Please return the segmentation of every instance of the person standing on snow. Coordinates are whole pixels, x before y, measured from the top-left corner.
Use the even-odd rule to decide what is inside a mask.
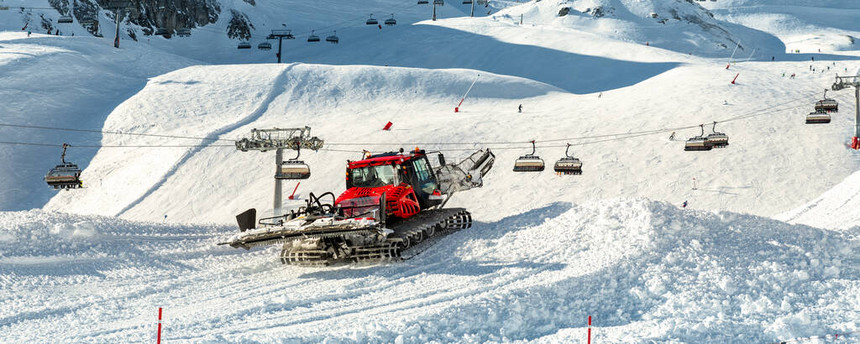
[[[521,105],[523,104],[519,104],[518,108],[518,112],[521,113],[522,113],[523,106]]]
[[[686,207],[688,203],[686,200],[685,200],[682,205],[682,208],[686,208]]]

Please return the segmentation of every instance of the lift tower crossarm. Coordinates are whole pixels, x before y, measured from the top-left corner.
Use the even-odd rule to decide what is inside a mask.
[[[852,141],[851,148],[856,150],[860,149],[860,75],[855,76],[836,76],[836,80],[830,89],[837,91],[850,87],[855,88],[855,132]]]

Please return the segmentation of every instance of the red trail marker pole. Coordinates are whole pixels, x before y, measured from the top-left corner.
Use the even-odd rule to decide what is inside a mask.
[[[162,309],[163,308],[159,307],[158,312],[158,318],[157,337],[157,344],[160,344],[161,340],[161,332],[162,326],[161,322],[162,318]]]
[[[735,84],[736,82],[737,77],[738,79],[739,74],[738,72],[732,81],[731,84]]]
[[[591,344],[591,316],[588,316],[588,330],[587,343],[590,344]]]

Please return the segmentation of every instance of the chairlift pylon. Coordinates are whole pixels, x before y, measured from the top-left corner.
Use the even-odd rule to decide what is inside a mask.
[[[297,156],[294,158],[289,160],[283,161],[276,171],[275,179],[285,180],[308,179],[311,173],[308,165],[303,160],[299,160],[300,154],[300,149],[297,149]]]
[[[320,40],[319,36],[315,35],[314,31],[313,29],[311,33],[308,37],[307,42],[320,42]]]
[[[715,131],[715,127],[717,123],[716,121],[713,121],[712,133],[706,137],[706,143],[711,146],[715,148],[726,148],[729,144],[728,140],[729,140],[728,136],[724,133],[718,132]]]
[[[82,182],[80,178],[81,171],[76,164],[64,161],[67,148],[72,146],[64,142],[63,147],[63,151],[61,155],[61,164],[57,165],[48,172],[45,177],[47,184],[55,189],[73,189],[82,187]]]
[[[554,170],[557,174],[562,175],[582,175],[582,163],[579,159],[568,153],[571,144],[568,143],[565,152],[565,156],[557,161],[554,165]]]
[[[545,166],[544,162],[539,156],[535,155],[536,149],[534,139],[531,142],[533,149],[532,153],[521,156],[516,160],[513,170],[515,172],[539,172],[544,170]]]
[[[684,151],[707,151],[713,148],[710,144],[708,144],[707,140],[704,136],[704,132],[703,125],[705,124],[700,124],[701,134],[697,136],[689,138],[685,143]]]
[[[372,15],[371,13],[369,19],[366,20],[366,25],[378,25],[378,23],[377,19],[373,18]]]
[[[339,42],[339,38],[336,34],[336,31],[333,31],[333,34],[326,37],[326,41],[333,44],[338,44]]]

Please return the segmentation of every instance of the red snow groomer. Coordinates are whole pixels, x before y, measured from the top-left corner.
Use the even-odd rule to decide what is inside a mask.
[[[464,208],[442,208],[455,192],[483,186],[482,178],[492,167],[495,157],[489,150],[479,150],[458,164],[446,164],[443,154],[438,155],[438,166],[432,166],[426,152],[417,148],[410,152],[391,152],[374,155],[367,153],[362,160],[348,161],[346,173],[346,191],[336,198],[329,191],[317,197],[312,192],[306,201],[306,205],[281,216],[260,219],[261,228],[255,228],[256,211],[251,209],[237,216],[241,232],[222,244],[249,249],[255,246],[283,244],[280,258],[283,263],[298,265],[324,265],[346,261],[374,261],[407,258],[421,251],[413,247],[434,237],[441,237],[443,233],[469,228],[472,222],[470,213]],[[331,204],[323,201],[330,196]]]

